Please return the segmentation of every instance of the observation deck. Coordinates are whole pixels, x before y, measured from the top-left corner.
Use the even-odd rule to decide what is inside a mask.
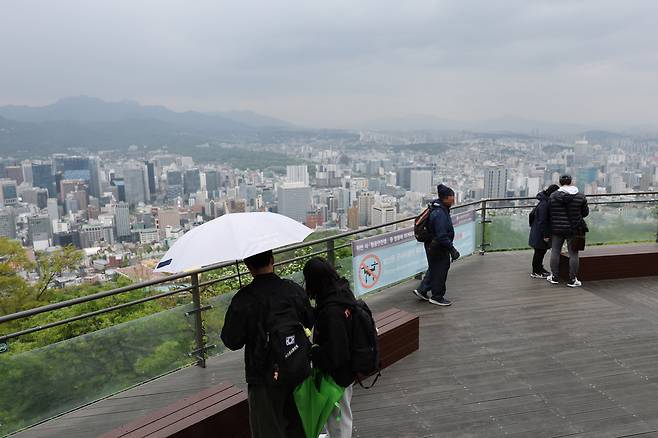
[[[420,315],[420,350],[386,369],[375,387],[369,390],[355,389],[353,401],[355,436],[364,437],[644,437],[658,437],[658,277],[585,282],[581,288],[570,288],[529,277],[531,253],[527,251],[510,251],[471,256],[457,262],[450,269],[447,295],[454,303],[452,307],[440,308],[418,300],[410,293],[418,281],[408,280],[370,296],[368,302],[375,312],[395,307]],[[18,433],[16,437],[93,437],[110,430],[213,384],[229,382],[245,389],[242,352],[228,352],[207,359],[205,368],[187,367],[70,412]]]

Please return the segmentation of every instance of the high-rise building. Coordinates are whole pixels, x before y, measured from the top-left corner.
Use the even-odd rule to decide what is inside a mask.
[[[347,227],[352,230],[355,230],[359,228],[359,208],[356,206],[352,206],[354,207],[349,207],[347,211]]]
[[[16,239],[16,232],[15,213],[11,207],[0,207],[0,237],[3,237],[11,239]]]
[[[311,205],[311,187],[300,183],[288,183],[278,186],[278,212],[299,222],[304,222]]]
[[[200,175],[199,168],[189,169],[185,171],[184,176],[184,194],[191,194],[195,193],[200,190],[201,186]]]
[[[358,197],[359,223],[360,226],[367,226],[372,224],[372,207],[374,204],[374,197],[372,193],[368,192],[362,192]]]
[[[374,226],[381,225],[395,221],[396,217],[396,211],[394,206],[390,205],[382,204],[384,205],[377,205],[372,207],[372,225]],[[395,231],[395,225],[391,225],[387,227],[386,226],[384,231]]]
[[[5,173],[7,178],[15,181],[17,185],[23,184],[24,180],[23,170],[22,166],[6,166],[5,169]]]
[[[308,186],[310,181],[309,180],[308,165],[290,165],[286,167],[286,181],[289,183],[300,183]]]
[[[89,194],[97,198],[100,198],[102,194],[101,180],[101,176],[100,163],[98,157],[93,157],[88,159],[88,163],[90,176],[89,185]]]
[[[58,195],[55,186],[55,180],[52,165],[50,162],[34,162],[31,167],[32,173],[33,186],[48,189],[49,197],[54,198]]]
[[[156,196],[157,192],[157,186],[156,167],[154,162],[150,161],[146,161],[145,163],[147,171],[147,175],[149,196],[149,200],[154,200]]]
[[[28,217],[28,238],[31,245],[38,250],[43,250],[50,246],[51,228],[51,224],[48,215],[36,215]]]
[[[427,194],[432,192],[432,170],[417,170],[415,169],[410,171],[410,191],[418,193]]]
[[[396,181],[399,186],[407,190],[411,190],[411,176],[412,166],[401,166],[396,169]]]
[[[17,186],[16,181],[10,179],[4,178],[6,179],[0,179],[0,206],[12,206],[18,204],[18,197]]]
[[[206,188],[207,193],[208,191],[208,195],[212,200],[218,196],[218,192],[220,184],[220,176],[217,170],[208,170],[205,172]]]
[[[169,199],[174,199],[183,195],[183,175],[181,171],[175,170],[171,170],[167,172],[167,184],[166,197]]]
[[[126,201],[131,205],[135,205],[141,203],[147,203],[149,199],[148,190],[147,172],[146,167],[142,162],[131,162],[126,165],[123,170],[123,174],[124,180]]]
[[[493,166],[485,169],[484,182],[484,198],[503,198],[507,197],[507,190],[508,170],[503,166]]]
[[[51,221],[58,221],[60,216],[59,215],[59,207],[56,198],[48,198],[47,203],[47,210],[49,218]]]
[[[129,209],[129,205],[125,202],[120,202],[114,206],[114,221],[116,228],[117,239],[121,240],[125,239],[131,236],[130,220]]]

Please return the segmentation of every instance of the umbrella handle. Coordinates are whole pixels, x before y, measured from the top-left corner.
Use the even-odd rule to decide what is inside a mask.
[[[239,288],[242,288],[242,284],[241,279],[239,267],[239,262],[237,259],[235,263],[236,265],[236,271],[239,283]]]

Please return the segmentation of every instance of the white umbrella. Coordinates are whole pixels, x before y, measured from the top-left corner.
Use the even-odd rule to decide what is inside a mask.
[[[235,213],[222,216],[193,229],[180,237],[161,259],[156,268],[155,272],[179,273],[222,262],[241,260],[248,257],[259,253],[295,243],[302,242],[313,230],[294,220],[282,215],[268,212],[252,212],[250,213]]]

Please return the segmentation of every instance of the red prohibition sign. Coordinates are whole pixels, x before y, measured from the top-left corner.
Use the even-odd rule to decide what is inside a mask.
[[[381,275],[382,269],[380,258],[375,254],[368,254],[362,258],[359,267],[359,280],[362,287],[366,289],[370,289],[376,285]]]

